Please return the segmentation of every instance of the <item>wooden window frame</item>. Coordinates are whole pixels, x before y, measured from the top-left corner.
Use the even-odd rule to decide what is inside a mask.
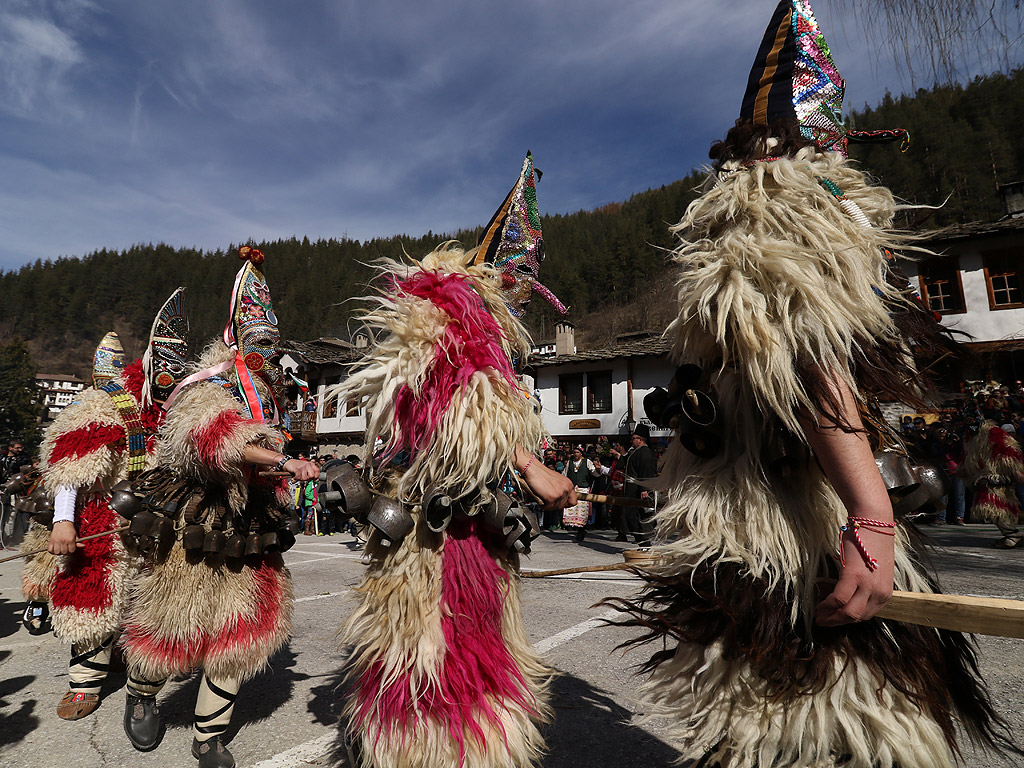
[[[583,415],[586,403],[586,396],[584,378],[584,373],[571,373],[559,374],[558,381],[558,411],[559,415]],[[568,410],[566,407],[566,400],[563,396],[563,381],[570,378],[578,378],[580,395],[578,410]]]
[[[932,309],[927,287],[928,282],[926,278],[928,263],[922,264],[918,273],[921,297],[926,307],[940,315],[952,315],[965,314],[967,310],[962,281],[962,273],[956,258],[948,260],[955,277],[953,284],[955,291],[955,296],[959,302],[959,309],[940,310]],[[941,265],[942,261],[936,263]]]
[[[1024,268],[1013,270],[997,271],[987,263],[988,259],[1007,258],[1015,258],[1024,263],[1024,254],[1019,254],[1010,249],[1004,249],[997,251],[982,252],[983,268],[990,311],[998,311],[1024,308]],[[1018,302],[1002,304],[996,304],[992,282],[992,277],[1011,273],[1016,275],[1020,284],[1019,291],[1023,300]]]
[[[607,370],[591,371],[586,374],[586,385],[585,400],[587,414],[607,414],[613,412],[613,371],[609,369]],[[591,382],[591,377],[596,375],[601,376],[607,376],[608,382],[608,405],[606,409],[596,409],[592,407],[593,400]]]

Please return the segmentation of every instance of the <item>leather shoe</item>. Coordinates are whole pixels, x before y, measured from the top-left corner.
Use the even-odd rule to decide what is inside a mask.
[[[198,761],[199,768],[234,768],[235,761],[229,750],[222,743],[219,736],[215,736],[202,742],[194,738],[192,745],[192,754]]]
[[[159,744],[164,734],[164,727],[160,717],[155,697],[138,697],[127,693],[124,720],[125,733],[135,749],[145,752],[155,749]]]

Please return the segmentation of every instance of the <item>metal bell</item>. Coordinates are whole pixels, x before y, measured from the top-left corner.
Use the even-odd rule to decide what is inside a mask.
[[[208,532],[205,536],[203,546],[203,552],[206,554],[217,554],[223,551],[226,542],[226,538],[223,532],[215,530]]]
[[[23,489],[23,477],[20,472],[11,476],[4,487],[4,494],[13,494],[20,493]]]
[[[283,553],[289,550],[296,542],[296,538],[293,532],[287,528],[282,528],[276,533],[279,540],[279,551]]]
[[[132,517],[129,526],[129,532],[137,537],[148,536],[150,531],[155,523],[157,516],[147,509],[143,509]]]
[[[413,529],[415,525],[414,520],[396,499],[379,495],[373,503],[367,515],[367,523],[381,532],[386,546],[404,539]]]
[[[527,527],[521,519],[513,519],[514,523],[511,530],[507,535],[504,541],[503,546],[506,550],[514,547],[517,543],[521,544],[524,536],[528,536],[529,532]],[[529,543],[529,538],[527,538],[527,548]]]
[[[261,550],[264,553],[271,553],[281,551],[281,547],[277,532],[272,531],[263,533],[260,538]]]
[[[259,534],[255,533],[251,533],[247,538],[246,536],[244,554],[246,556],[259,555],[261,552],[261,543]]]
[[[154,540],[158,542],[163,541],[174,535],[174,526],[173,521],[169,518],[161,516],[154,516],[155,519],[151,526],[149,534]]]
[[[198,551],[203,549],[206,535],[205,529],[199,525],[189,525],[184,528],[182,535],[182,546],[187,551]]]
[[[225,558],[230,559],[240,559],[245,555],[246,542],[246,538],[236,533],[227,538],[223,551]]]
[[[429,488],[424,496],[422,507],[425,521],[428,528],[435,533],[441,533],[447,528],[452,519],[454,511],[452,497],[445,492],[435,488]]]
[[[321,499],[325,505],[340,504],[345,511],[359,519],[363,519],[368,513],[374,502],[374,498],[368,486],[355,468],[347,462],[339,460],[326,462],[321,471]]]
[[[129,520],[142,508],[142,501],[132,490],[131,484],[127,481],[122,481],[113,487],[110,492],[110,500],[109,504],[110,508],[123,518]]]
[[[515,526],[515,516],[510,514],[513,504],[513,498],[501,491],[496,491],[491,500],[480,509],[480,518],[483,525],[490,530],[507,536]]]

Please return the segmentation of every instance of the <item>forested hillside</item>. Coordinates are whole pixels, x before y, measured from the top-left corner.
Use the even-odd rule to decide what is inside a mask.
[[[100,250],[83,258],[60,258],[0,274],[0,343],[16,336],[26,339],[41,370],[86,373],[91,350],[107,330],[118,330],[130,354],[139,354],[155,310],[176,286],[185,285],[196,340],[201,342],[219,333],[226,317],[229,289],[238,264],[230,243],[221,250],[209,252],[141,244],[125,251]],[[913,141],[904,155],[893,145],[851,147],[851,156],[903,198],[918,204],[945,205],[940,211],[911,213],[907,224],[929,227],[960,221],[991,220],[1003,214],[995,185],[1024,178],[1024,146],[1019,139],[1024,118],[1024,83],[1020,70],[1008,75],[993,75],[964,86],[945,86],[898,98],[887,97],[880,105],[853,114],[849,122],[858,129],[906,127]],[[571,309],[570,318],[579,326],[584,343],[595,344],[623,331],[662,327],[670,314],[669,225],[679,219],[702,179],[696,171],[678,182],[596,210],[543,217],[547,257],[541,278]],[[422,254],[450,236],[469,246],[476,242],[479,229],[445,235],[430,233],[418,238],[403,236],[368,241],[295,239],[255,244],[268,254],[266,268],[284,337],[304,340],[322,336],[347,336],[348,322],[359,306],[349,299],[365,294],[371,271],[367,264],[378,258]],[[553,312],[538,300],[529,316],[536,337],[551,337]]]

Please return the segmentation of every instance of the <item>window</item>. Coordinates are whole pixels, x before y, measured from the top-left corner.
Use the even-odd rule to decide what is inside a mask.
[[[930,309],[941,314],[963,313],[965,309],[960,273],[955,259],[942,259],[928,262],[922,265],[920,278],[922,299]]]
[[[359,403],[358,398],[353,398],[348,400],[346,404],[345,415],[347,417],[359,416]]]
[[[1024,307],[1024,295],[1021,278],[1023,254],[1008,250],[983,252],[983,260],[991,310]]]
[[[583,373],[565,374],[559,376],[559,413],[569,415],[583,413]]]
[[[337,417],[338,405],[338,398],[331,398],[325,402],[322,417],[325,419],[331,419]]]
[[[600,371],[587,373],[587,413],[610,413],[612,409],[612,376],[611,371]]]

